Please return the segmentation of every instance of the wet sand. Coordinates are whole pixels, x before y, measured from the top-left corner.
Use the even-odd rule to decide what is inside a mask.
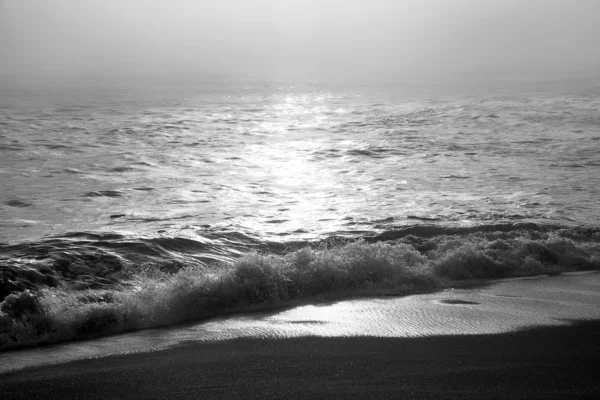
[[[198,398],[416,398],[595,398],[600,387],[600,273],[588,273],[503,281],[479,289],[447,291],[401,298],[352,300],[317,306],[305,306],[282,311],[230,317],[186,327],[134,333],[93,341],[0,354],[3,373],[0,377],[0,398]],[[127,345],[140,353],[79,360],[87,356],[97,357],[124,350]]]

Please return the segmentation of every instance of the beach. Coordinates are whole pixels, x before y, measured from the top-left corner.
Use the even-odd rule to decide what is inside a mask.
[[[600,54],[597,49],[600,2],[519,1],[361,0],[345,1],[206,0],[82,2],[78,0],[39,1],[0,0],[0,399],[202,398],[368,398],[545,399],[598,398],[600,347]]]
[[[337,307],[334,318],[323,312],[312,320],[289,320],[287,334],[283,334],[282,321],[293,315],[297,318],[308,312],[307,306],[280,311],[222,318],[191,326],[162,330],[153,337],[155,347],[161,337],[173,340],[164,349],[103,357],[98,353],[87,359],[22,369],[0,375],[3,398],[195,398],[202,396],[209,398],[463,398],[593,398],[598,390],[600,353],[600,311],[598,304],[600,273],[579,273],[551,277],[505,280],[474,289],[448,291],[389,299],[362,299],[320,305],[322,309]],[[417,331],[443,315],[452,315],[448,323],[465,332],[437,330]],[[373,308],[388,310],[375,315],[351,318],[352,309],[361,309],[355,302],[369,302]],[[41,348],[5,353],[0,356],[3,365],[26,358],[27,352],[45,351]],[[401,325],[394,334],[390,327],[404,324],[412,319],[412,334],[403,333]],[[338,331],[335,318],[345,318],[352,330]],[[403,317],[402,301],[418,309],[408,318]],[[70,344],[72,355],[79,349],[79,357],[83,358],[82,343]],[[493,320],[471,317],[495,312]],[[434,304],[437,311],[427,310],[426,304]],[[482,299],[499,300],[487,306]],[[68,345],[62,345],[61,353],[69,353]],[[516,306],[517,293],[522,306]],[[420,309],[423,321],[417,321]],[[377,331],[376,326],[389,328]]]
[[[511,334],[414,338],[308,338],[281,340],[246,339],[224,343],[196,344],[158,352],[83,361],[1,376],[3,397],[12,399],[149,398],[459,398],[595,398],[598,390],[598,364],[600,360],[600,323],[588,322],[577,326],[547,327]]]

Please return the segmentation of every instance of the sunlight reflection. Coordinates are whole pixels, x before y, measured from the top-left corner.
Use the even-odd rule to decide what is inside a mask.
[[[331,143],[315,134],[310,127],[322,125],[329,117],[325,112],[332,112],[325,103],[327,95],[288,95],[278,99],[277,103],[271,105],[270,110],[276,114],[270,121],[257,124],[250,132],[263,136],[269,136],[269,141],[249,144],[245,148],[243,158],[250,164],[246,171],[250,182],[256,187],[255,193],[259,202],[269,203],[276,207],[277,212],[256,210],[269,224],[271,232],[288,232],[310,228],[314,222],[324,218],[331,210],[336,208],[335,202],[332,198],[332,191],[340,187],[335,171],[330,168],[322,168],[318,154],[327,150]],[[251,223],[249,219],[241,224]]]

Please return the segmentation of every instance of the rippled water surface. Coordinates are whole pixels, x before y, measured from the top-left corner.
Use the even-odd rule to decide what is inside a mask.
[[[122,85],[87,82],[29,87],[23,84],[4,83],[0,100],[0,241],[11,242],[70,232],[113,231],[153,236],[200,237],[234,232],[263,239],[288,240],[336,234],[357,234],[417,223],[466,225],[513,221],[547,222],[571,225],[597,224],[600,175],[600,97],[597,87],[573,88],[549,84],[513,90],[499,87],[476,91],[432,87],[354,88],[309,85],[228,83],[177,85]]]
[[[49,82],[2,82],[0,88],[0,349],[30,346],[162,326],[300,301],[313,302],[324,296],[394,295],[438,291],[464,281],[600,269],[600,87],[597,82],[566,82],[453,85],[418,84],[369,87],[239,81],[203,83],[127,82],[77,80]],[[424,333],[432,318],[425,314],[416,317]]]

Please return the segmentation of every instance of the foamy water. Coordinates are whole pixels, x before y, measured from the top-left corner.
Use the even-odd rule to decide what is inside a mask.
[[[538,326],[565,325],[569,322],[600,318],[600,274],[581,273],[550,277],[541,277],[501,281],[486,287],[468,290],[454,289],[430,294],[391,298],[361,299],[295,307],[284,311],[249,314],[215,319],[209,322],[160,330],[150,330],[88,341],[0,354],[0,373],[27,367],[60,363],[81,359],[159,350],[177,345],[198,342],[214,342],[242,338],[275,339],[310,336],[339,337],[364,336],[389,337],[414,337],[418,336],[496,334]]]

